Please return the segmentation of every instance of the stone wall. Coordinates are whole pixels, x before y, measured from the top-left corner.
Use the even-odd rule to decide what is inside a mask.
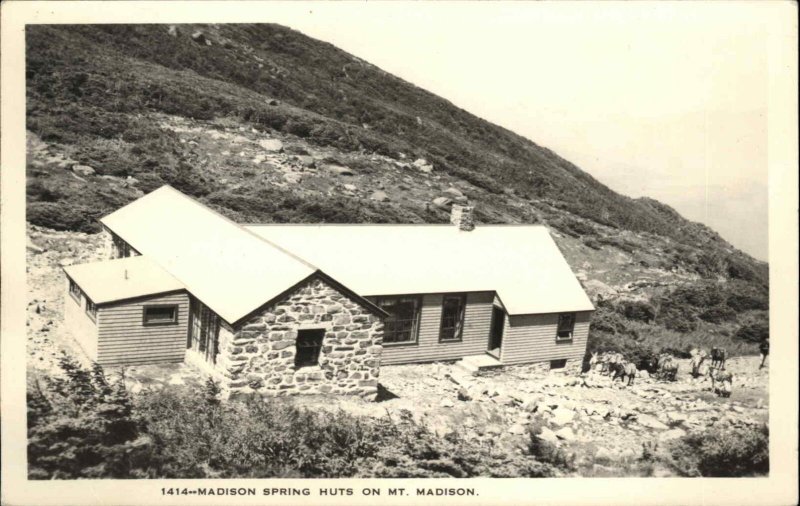
[[[223,387],[228,395],[236,393],[258,393],[268,395],[316,394],[353,394],[374,399],[377,391],[383,335],[383,323],[380,317],[316,277],[230,333],[221,333],[217,368],[224,377]],[[298,329],[325,329],[324,336],[317,366],[295,367],[295,358]]]

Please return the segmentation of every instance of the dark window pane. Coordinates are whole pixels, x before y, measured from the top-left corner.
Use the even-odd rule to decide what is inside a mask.
[[[298,335],[296,344],[295,365],[297,367],[315,366],[318,365],[319,356],[323,340],[325,333],[325,329],[304,329],[298,331]]]
[[[417,322],[421,305],[421,301],[419,297],[393,297],[391,298],[379,298],[377,302],[378,306],[389,314],[384,321],[384,343],[393,343],[416,342]]]
[[[173,323],[177,322],[177,306],[162,306],[144,307],[144,324]]]

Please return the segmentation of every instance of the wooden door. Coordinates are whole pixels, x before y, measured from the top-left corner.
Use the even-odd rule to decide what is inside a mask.
[[[494,305],[493,309],[488,348],[488,351],[496,357],[500,357],[500,350],[502,345],[502,341],[505,321],[505,313],[503,309]]]

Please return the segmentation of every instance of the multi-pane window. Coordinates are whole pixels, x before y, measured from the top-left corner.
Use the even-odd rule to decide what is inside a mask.
[[[388,315],[384,322],[384,344],[416,343],[419,324],[419,317],[421,305],[421,298],[418,296],[401,296],[399,297],[385,297],[377,299],[377,305],[382,309],[388,313]]]
[[[440,333],[440,341],[461,341],[466,303],[466,296],[462,294],[458,295],[446,295],[443,299],[441,324]]]
[[[559,315],[557,333],[556,340],[571,340],[573,336],[574,327],[575,323],[575,313],[565,313]]]
[[[69,292],[72,297],[80,304],[81,300],[81,290],[77,283],[71,279],[69,279]]]
[[[143,325],[162,325],[177,324],[178,306],[176,305],[154,305],[152,306],[145,306],[143,310]]]
[[[319,357],[322,344],[325,333],[325,329],[299,329],[296,345],[295,366],[299,368],[301,367],[314,366],[318,365]]]
[[[86,300],[86,312],[87,314],[91,319],[96,321],[97,312],[97,308],[96,304],[87,297]]]

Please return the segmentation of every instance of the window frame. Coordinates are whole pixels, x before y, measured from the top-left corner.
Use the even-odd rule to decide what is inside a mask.
[[[86,302],[85,308],[85,312],[90,319],[95,322],[97,321],[97,305],[87,296],[85,296]]]
[[[389,300],[414,299],[415,305],[415,313],[414,317],[411,321],[412,327],[410,331],[412,339],[407,341],[391,342],[386,341],[388,317],[384,320],[384,326],[383,347],[417,346],[419,342],[419,338],[420,322],[423,309],[423,297],[419,294],[408,294],[406,295],[391,295],[375,297],[374,302],[379,308],[384,309],[382,302]]]
[[[82,298],[83,292],[79,285],[75,281],[68,277],[69,284],[68,289],[69,295],[80,305],[82,305]],[[74,286],[75,290],[72,290]]]
[[[295,340],[295,349],[294,366],[295,370],[298,370],[310,367],[319,367],[319,360],[321,355],[327,330],[324,328],[302,328],[297,330],[297,337]],[[312,346],[303,346],[302,349],[316,349],[315,354],[312,350],[313,364],[311,361],[301,364],[297,362],[300,356],[299,352],[301,348],[300,343],[300,339],[303,332],[319,334],[319,343]]]
[[[573,340],[576,321],[576,312],[570,312],[568,313],[560,313],[558,317],[556,333],[556,342],[569,342]],[[562,322],[562,320],[567,318],[571,319],[570,320],[569,330],[563,330],[561,329],[566,326]],[[568,336],[563,337],[561,336],[562,332],[568,332]]]
[[[143,305],[142,310],[142,325],[147,327],[158,326],[177,325],[179,320],[179,304],[150,304],[148,305]],[[171,320],[149,321],[147,317],[148,310],[155,309],[163,309],[165,308],[169,308],[173,309],[173,317]]]
[[[451,294],[445,294],[442,299],[442,309],[440,317],[439,339],[439,343],[454,343],[463,342],[463,333],[466,313],[467,297],[466,293],[453,293]],[[444,338],[443,334],[445,327],[445,304],[447,299],[458,299],[460,302],[460,309],[459,318],[461,323],[456,332],[455,331],[452,338]]]

